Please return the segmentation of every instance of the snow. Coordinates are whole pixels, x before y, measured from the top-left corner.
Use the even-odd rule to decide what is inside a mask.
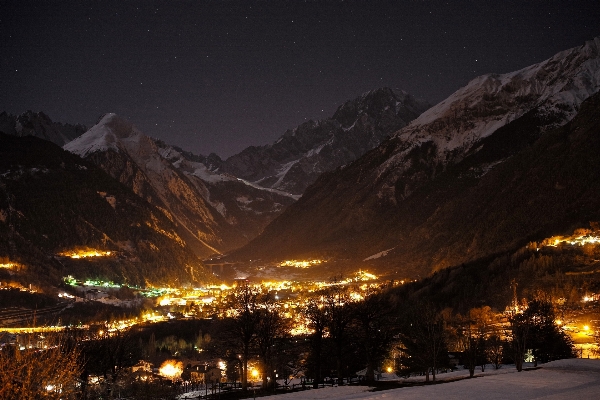
[[[116,143],[117,141],[113,131],[108,126],[109,122],[116,118],[116,114],[112,113],[109,113],[104,115],[102,119],[93,127],[81,136],[66,144],[63,148],[68,151],[80,155],[78,156],[84,157],[94,152],[111,150],[119,151]]]
[[[286,175],[289,171],[295,164],[299,162],[299,160],[295,160],[285,164],[281,167],[276,175],[277,178],[278,176],[278,180],[271,186],[275,187],[278,187],[282,182]]]
[[[387,256],[387,255],[390,251],[394,249],[395,248],[392,248],[385,250],[370,256],[364,259],[363,261],[367,261],[376,259]]]
[[[395,182],[410,166],[411,162],[407,155],[414,149],[426,143],[434,143],[436,151],[435,161],[444,164],[457,160],[482,139],[491,135],[500,128],[535,108],[540,116],[553,115],[554,122],[541,128],[550,129],[567,122],[573,118],[584,100],[600,90],[600,36],[580,47],[563,51],[544,61],[513,72],[502,74],[487,74],[475,78],[441,102],[424,112],[407,126],[394,134],[399,144],[394,153],[375,170],[377,180],[385,177],[377,193],[378,197],[387,199],[393,203],[396,201]]]
[[[319,154],[324,147],[328,144],[331,144],[332,139],[331,139],[325,143],[322,144],[317,147],[312,149],[306,153],[304,157],[308,158],[309,157]]]
[[[302,196],[298,195],[293,195],[289,193],[280,190],[268,188],[266,188],[252,182],[239,178],[237,178],[238,181],[256,189],[257,189],[274,193],[291,198],[295,200],[297,200]]]
[[[212,183],[216,183],[228,181],[233,181],[236,179],[229,176],[212,172],[205,165],[201,163],[193,162],[186,161],[186,163],[190,165],[193,169],[192,175],[193,175],[205,182]]]
[[[492,400],[509,398],[523,400],[536,399],[560,400],[565,399],[591,399],[600,398],[600,360],[578,359],[556,361],[540,365],[540,369],[526,370],[519,372],[512,366],[505,366],[495,371],[490,365],[483,374],[478,369],[474,379],[467,379],[469,371],[463,370],[437,375],[437,379],[445,379],[450,381],[441,384],[407,387],[395,389],[376,391],[367,386],[353,386],[327,387],[319,389],[313,389],[280,395],[275,398],[279,400],[316,400],[321,399],[334,400],[351,399],[360,400],[405,399],[418,400],[441,399],[453,400],[476,399]],[[191,392],[178,397],[182,399],[197,398],[202,392]],[[413,381],[418,378],[408,378]]]

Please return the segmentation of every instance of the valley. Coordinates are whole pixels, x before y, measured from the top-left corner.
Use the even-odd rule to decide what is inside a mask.
[[[374,381],[383,368],[402,376],[431,374],[463,367],[473,376],[475,366],[514,364],[520,372],[523,362],[544,363],[561,357],[599,358],[600,354],[600,80],[600,37],[512,73],[480,75],[433,107],[400,89],[376,88],[342,104],[331,117],[302,123],[269,145],[251,146],[223,160],[217,154],[199,155],[144,134],[132,122],[114,113],[103,114],[89,130],[79,125],[55,124],[44,113],[0,114],[0,154],[0,343],[16,356],[45,354],[58,347],[80,366],[79,386],[94,398],[111,397],[117,389],[139,397],[144,390],[164,390],[167,398],[195,386],[243,389],[260,380],[265,393],[296,379],[315,387],[328,382]]]

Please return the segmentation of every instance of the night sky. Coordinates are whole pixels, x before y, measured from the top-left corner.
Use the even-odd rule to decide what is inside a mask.
[[[145,133],[199,154],[214,152],[225,158],[250,145],[268,144],[304,121],[331,116],[340,104],[369,90],[385,86],[403,89],[434,104],[479,75],[490,72],[503,73],[523,68],[600,35],[600,1],[461,1],[305,1],[85,1],[0,1],[0,109],[16,115],[28,110],[43,111],[55,121],[93,125],[105,112],[114,112],[130,120]]]

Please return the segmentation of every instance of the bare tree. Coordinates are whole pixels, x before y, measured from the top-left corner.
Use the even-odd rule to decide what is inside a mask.
[[[340,278],[334,278],[330,287],[326,290],[324,300],[325,310],[328,316],[327,321],[327,327],[329,335],[335,346],[334,351],[336,362],[337,378],[341,381],[344,375],[343,365],[344,347],[347,341],[347,329],[353,317],[353,313],[352,308],[353,304],[348,287],[342,285],[338,285]]]
[[[502,359],[504,355],[504,351],[506,342],[502,340],[501,335],[499,331],[495,329],[492,334],[488,338],[488,344],[486,350],[487,356],[489,360],[494,366],[496,370],[500,368],[502,363]]]
[[[230,298],[229,305],[234,314],[232,322],[235,338],[241,351],[242,374],[241,378],[242,382],[242,389],[247,391],[248,381],[248,362],[252,347],[256,339],[259,317],[260,319],[258,300],[261,293],[246,283],[237,287]]]
[[[377,365],[384,359],[385,355],[389,352],[389,348],[395,332],[391,328],[391,321],[390,308],[386,298],[377,290],[367,294],[363,301],[356,303],[354,317],[357,324],[357,329],[359,333],[358,338],[362,345],[366,361],[366,381],[375,381],[374,371]]]
[[[492,326],[496,320],[495,315],[488,306],[478,308],[474,308],[469,311],[468,315],[463,316],[459,314],[454,318],[454,323],[458,341],[458,349],[464,353],[465,357],[466,365],[469,369],[470,377],[474,376],[475,369],[478,364],[481,368],[482,372],[485,371],[485,367],[488,360],[488,353],[487,349],[488,343],[488,336],[490,335]]]
[[[260,308],[257,311],[256,342],[263,369],[263,388],[269,388],[269,379],[274,388],[275,379],[273,350],[278,340],[284,337],[288,331],[288,327],[285,321],[276,308],[274,300],[270,293],[266,293],[259,297]]]
[[[321,378],[323,337],[324,337],[328,323],[328,316],[322,301],[318,297],[314,297],[309,300],[307,305],[303,312],[304,317],[308,320],[308,326],[313,332],[310,336],[310,341],[312,357],[314,363],[313,368],[314,372],[313,387],[317,389]]]
[[[511,342],[514,356],[514,360],[517,371],[521,372],[522,371],[528,336],[530,324],[526,316],[521,313],[517,313],[515,312],[509,317]]]
[[[419,303],[412,305],[408,305],[399,336],[403,346],[402,350],[403,352],[402,363],[413,370],[426,373],[426,381],[429,382],[429,374],[431,371],[434,382],[436,378],[436,372],[438,368],[444,367],[448,364],[446,337],[443,318],[436,311],[432,304],[428,304]]]
[[[80,390],[75,386],[81,370],[79,358],[79,350],[74,346],[69,345],[63,338],[54,340],[50,340],[45,344],[46,348],[38,349],[27,346],[6,346],[0,350],[0,398],[8,400],[30,400],[43,398],[48,399],[76,399]]]

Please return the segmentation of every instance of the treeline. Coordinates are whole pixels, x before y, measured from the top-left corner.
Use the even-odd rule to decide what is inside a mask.
[[[204,281],[211,279],[199,260],[187,246],[175,238],[176,227],[161,211],[136,195],[128,188],[94,165],[46,141],[31,137],[21,138],[0,134],[0,256],[25,265],[26,269],[13,279],[24,281],[18,277],[22,275],[35,280],[35,276],[56,286],[66,274],[72,274],[81,279],[99,278],[138,285],[175,282],[190,283],[193,279]],[[74,263],[53,259],[54,255],[63,251],[85,247],[119,252],[120,257],[105,261]],[[114,196],[115,202],[106,201],[108,196]]]

